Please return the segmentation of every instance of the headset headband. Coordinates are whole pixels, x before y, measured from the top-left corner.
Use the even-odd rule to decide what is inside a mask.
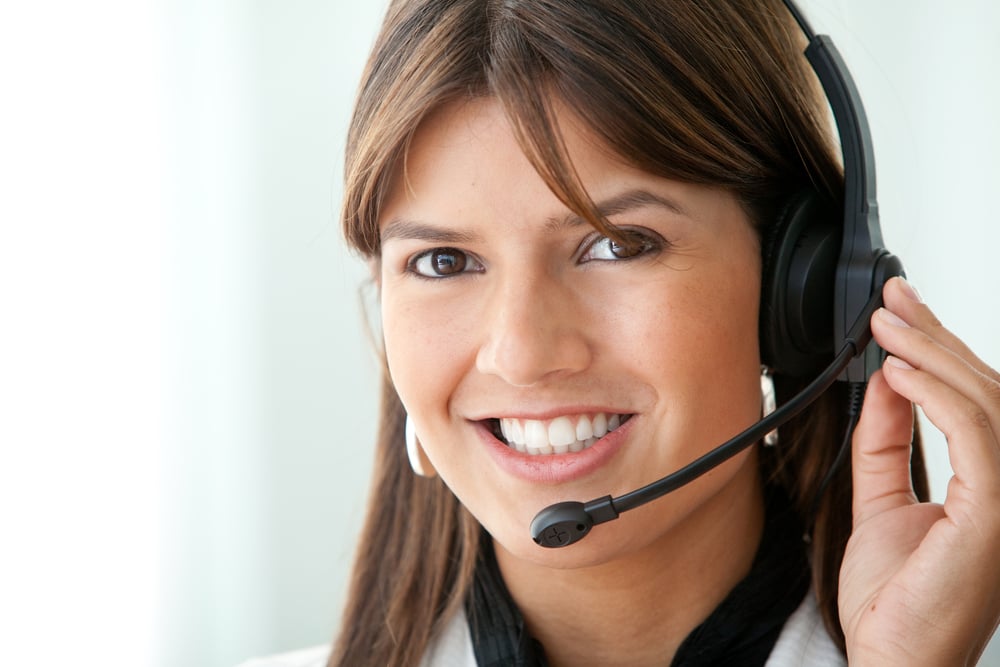
[[[846,339],[848,331],[863,309],[875,287],[876,265],[880,257],[886,254],[881,232],[876,195],[875,164],[869,125],[862,101],[847,67],[831,39],[825,35],[816,35],[793,1],[784,0],[785,5],[809,40],[805,55],[819,79],[834,115],[844,161],[844,213],[841,251],[836,273],[834,295],[834,350],[840,349]],[[872,345],[864,354],[852,361],[840,379],[852,382],[865,382],[880,365],[880,352]]]

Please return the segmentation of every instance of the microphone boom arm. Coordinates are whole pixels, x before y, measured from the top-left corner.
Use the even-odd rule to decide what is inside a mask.
[[[618,518],[620,514],[657,499],[689,483],[760,440],[769,432],[785,424],[813,402],[834,383],[851,361],[866,350],[872,338],[870,321],[875,311],[883,305],[882,287],[888,278],[904,274],[899,259],[885,252],[878,260],[877,278],[872,295],[848,333],[840,350],[827,368],[806,387],[767,417],[757,422],[736,436],[673,473],[638,489],[614,498],[609,495],[586,502],[566,501],[545,508],[535,516],[530,526],[532,539],[541,546],[551,548],[567,546],[585,537],[593,526]]]

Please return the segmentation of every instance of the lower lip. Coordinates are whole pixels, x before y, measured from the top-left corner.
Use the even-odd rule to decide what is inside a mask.
[[[478,434],[485,445],[488,453],[499,468],[512,476],[529,482],[545,484],[559,484],[583,478],[598,470],[614,457],[624,444],[636,420],[636,416],[632,416],[615,430],[602,437],[591,446],[579,452],[572,452],[564,454],[532,455],[517,451],[496,438],[483,421],[476,424]]]

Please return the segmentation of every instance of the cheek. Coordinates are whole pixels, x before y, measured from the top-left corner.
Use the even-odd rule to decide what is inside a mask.
[[[751,268],[745,273],[721,273],[717,280],[700,280],[662,290],[651,289],[643,302],[635,304],[615,319],[619,349],[632,357],[632,363],[661,365],[675,369],[687,367],[704,372],[724,370],[731,366],[756,368],[759,364],[758,323],[759,299],[759,279]]]
[[[418,378],[423,378],[423,383],[433,383],[436,376],[428,372],[437,356],[433,338],[428,336],[420,318],[420,309],[399,299],[390,289],[383,292],[382,309],[382,324],[386,358],[390,377],[401,400],[409,413],[416,412],[416,397],[420,395],[417,389],[419,385]]]
[[[692,288],[697,305],[691,304],[692,312],[698,313],[694,335],[700,339],[707,361],[717,359],[720,364],[736,364],[738,372],[744,364],[751,364],[755,373],[759,364],[758,318],[759,314],[761,270],[758,246],[754,232],[748,226],[741,226],[733,242],[721,256],[719,269],[710,273],[708,279],[699,280]]]
[[[383,289],[381,313],[385,352],[390,376],[399,396],[407,410],[419,420],[431,411],[447,410],[449,396],[457,384],[470,355],[472,333],[466,321],[457,314],[450,312],[446,302],[436,302],[431,310],[426,301],[406,298],[405,290],[390,289]]]
[[[727,439],[750,424],[759,414],[759,346],[758,342],[759,276],[756,256],[743,253],[736,258],[728,257],[725,267],[674,281],[669,290],[652,288],[646,293],[647,307],[636,306],[628,317],[643,324],[632,329],[631,337],[618,340],[620,353],[628,356],[627,363],[657,389],[660,422],[658,427],[668,434],[667,441],[688,443],[687,451],[664,450],[663,457],[677,457],[669,465],[686,462],[696,454]]]

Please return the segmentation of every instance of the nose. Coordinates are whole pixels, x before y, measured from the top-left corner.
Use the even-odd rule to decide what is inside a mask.
[[[529,274],[513,275],[498,281],[483,320],[485,326],[481,345],[476,358],[477,369],[482,373],[496,375],[513,386],[526,387],[547,380],[581,371],[591,364],[592,350],[586,334],[589,318],[571,289],[558,278],[540,272]]]

